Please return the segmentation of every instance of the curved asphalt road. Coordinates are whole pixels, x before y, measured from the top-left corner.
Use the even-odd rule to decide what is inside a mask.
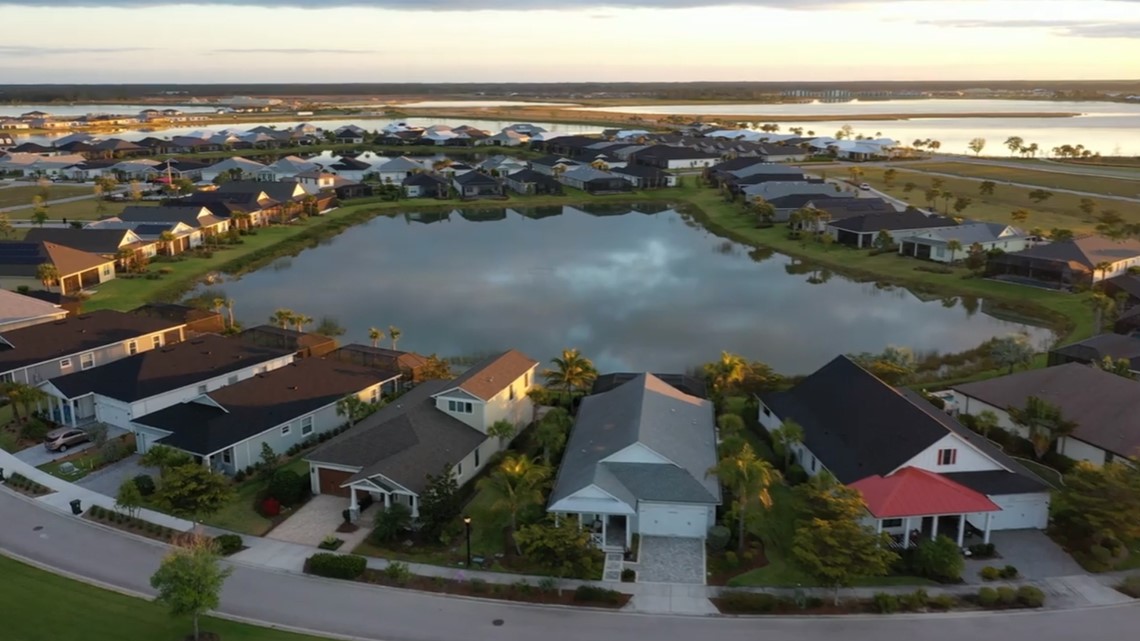
[[[1092,636],[1107,640],[1134,638],[1140,622],[1140,608],[1135,605],[1080,610],[990,614],[965,614],[877,617],[825,617],[711,618],[644,615],[521,605],[441,596],[270,571],[237,564],[223,595],[221,613],[305,630],[383,641],[608,641],[617,639],[667,641],[757,641],[794,639],[798,641],[881,641],[885,639],[921,639],[925,641],[962,641],[972,639],[1000,639],[1004,641],[1069,641]],[[162,546],[127,536],[45,508],[0,489],[0,548],[62,571],[133,592],[152,594],[148,581],[165,551]]]

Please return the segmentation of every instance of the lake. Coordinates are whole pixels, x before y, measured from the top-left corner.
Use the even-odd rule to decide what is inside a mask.
[[[920,350],[963,351],[991,337],[1027,329],[1036,343],[1051,337],[1051,332],[989,316],[978,301],[922,300],[902,288],[882,289],[796,263],[789,258],[724,241],[662,204],[524,208],[476,208],[375,218],[294,257],[286,257],[261,270],[213,287],[236,301],[235,313],[246,326],[265,322],[276,307],[286,307],[315,318],[332,315],[348,330],[341,342],[366,342],[369,326],[402,328],[401,348],[444,356],[478,356],[513,346],[545,362],[565,347],[579,347],[603,371],[626,370],[680,371],[715,358],[724,349],[767,362],[783,373],[808,373],[840,353],[879,351],[891,343]]]

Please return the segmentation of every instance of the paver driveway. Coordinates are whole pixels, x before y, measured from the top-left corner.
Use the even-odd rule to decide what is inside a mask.
[[[627,565],[637,570],[637,581],[649,583],[677,583],[704,584],[706,568],[705,561],[705,548],[703,539],[671,537],[641,536],[638,563]]]

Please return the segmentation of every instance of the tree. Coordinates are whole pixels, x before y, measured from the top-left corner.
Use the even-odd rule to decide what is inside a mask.
[[[500,444],[504,443],[509,443],[514,437],[516,433],[516,428],[514,424],[504,419],[500,419],[487,428],[487,436],[499,439]]]
[[[906,347],[888,345],[880,354],[863,353],[852,355],[852,359],[862,367],[890,385],[900,385],[915,372],[916,361],[913,351]]]
[[[1028,210],[1022,209],[1017,209],[1010,214],[1013,221],[1018,224],[1022,224],[1026,222],[1029,217],[1030,213]]]
[[[903,193],[909,193],[913,191],[918,187],[916,183],[912,182],[906,182],[903,187]]]
[[[716,465],[709,469],[708,474],[716,475],[722,484],[730,490],[733,501],[731,512],[738,525],[738,549],[743,551],[745,543],[745,521],[756,509],[769,509],[772,504],[770,487],[780,482],[781,475],[770,463],[759,458],[750,444],[746,442],[739,448],[732,452],[724,452]]]
[[[1074,232],[1072,230],[1066,229],[1055,228],[1050,231],[1049,236],[1052,241],[1057,242],[1064,242],[1072,240],[1075,236]]]
[[[889,168],[884,171],[883,176],[883,180],[885,185],[888,189],[893,187],[893,183],[897,175],[897,170],[893,168]]]
[[[577,348],[562,350],[561,356],[550,360],[554,367],[541,372],[549,387],[562,389],[568,399],[572,399],[575,391],[588,389],[597,378],[597,372],[591,360],[583,356]]]
[[[983,180],[979,185],[979,195],[993,195],[997,184],[993,181],[987,180]]]
[[[913,566],[919,575],[942,582],[951,583],[960,581],[965,564],[964,558],[955,541],[944,535],[938,535],[934,540],[924,539],[919,542],[913,557]]]
[[[269,320],[271,323],[278,326],[282,329],[288,329],[289,325],[292,323],[296,313],[286,308],[278,308],[271,316]]]
[[[751,206],[757,217],[760,223],[767,225],[772,223],[776,215],[776,211],[774,206],[761,196],[757,196],[752,201]]]
[[[379,342],[383,340],[385,336],[382,330],[378,328],[374,327],[370,327],[368,333],[369,338],[371,342],[371,346],[374,348],[378,347]]]
[[[1107,273],[1112,269],[1113,263],[1109,261],[1100,261],[1094,265],[1094,273],[1098,273],[1101,275],[1101,279],[1107,278]]]
[[[9,239],[14,232],[14,229],[7,214],[0,213],[0,235],[5,239]]]
[[[727,413],[719,415],[716,422],[719,436],[722,439],[735,435],[742,435],[746,427],[743,419],[740,415],[733,413]]]
[[[31,417],[34,408],[47,399],[49,395],[40,388],[25,383],[13,381],[14,382],[0,383],[0,390],[8,399],[13,409],[13,417],[18,423]],[[25,411],[22,417],[19,411],[21,407]]]
[[[1052,511],[1058,530],[1072,542],[1086,546],[1110,538],[1119,541],[1134,541],[1140,538],[1140,467],[1135,459],[1128,461],[1115,460],[1100,467],[1086,461],[1080,461],[1064,478],[1064,484],[1054,496]]]
[[[1037,189],[1029,191],[1028,198],[1033,202],[1038,204],[1052,197],[1053,193],[1043,189]]]
[[[535,440],[543,448],[543,463],[550,466],[553,461],[557,459],[566,443],[573,420],[568,412],[564,408],[557,407],[549,409],[537,425],[535,431]]]
[[[174,449],[164,445],[153,445],[141,456],[140,460],[141,466],[159,468],[160,474],[164,474],[172,468],[193,464],[193,460],[188,454],[183,451]]]
[[[999,426],[999,419],[996,413],[991,410],[984,410],[974,416],[974,426],[983,436],[988,438],[989,432]]]
[[[293,324],[297,332],[304,332],[305,326],[312,324],[314,319],[308,315],[302,314],[295,314],[292,319]]]
[[[165,605],[173,616],[191,616],[193,623],[193,640],[199,639],[199,620],[202,615],[218,607],[222,588],[233,569],[220,567],[220,557],[212,540],[204,536],[195,536],[173,548],[163,560],[159,568],[150,579],[151,586],[157,591],[156,602]]]
[[[881,229],[877,234],[873,242],[873,246],[877,249],[882,250],[886,250],[895,244],[893,237],[889,231],[885,229]]]
[[[1093,199],[1087,198],[1081,198],[1079,202],[1078,209],[1087,217],[1092,217],[1098,204]]]
[[[431,354],[427,358],[425,363],[419,372],[418,377],[423,380],[450,380],[453,376],[448,362],[440,358],[435,354]]]
[[[132,518],[137,517],[139,511],[144,503],[144,499],[138,487],[133,478],[126,478],[120,485],[117,491],[116,498],[116,508],[125,512]]]
[[[226,299],[221,297],[215,297],[211,302],[211,306],[215,313],[216,313],[220,316],[222,315],[222,311],[225,307],[226,303]]]
[[[336,402],[336,412],[337,416],[345,417],[349,427],[353,427],[357,421],[365,417],[370,410],[368,403],[362,400],[355,394],[350,394],[343,397]]]
[[[402,331],[397,327],[391,324],[388,329],[389,331],[389,336],[391,340],[392,348],[394,350],[396,350],[398,341],[402,334]]]
[[[1032,363],[1035,351],[1028,337],[1024,332],[994,339],[991,343],[989,353],[991,359],[999,366],[1008,368],[1008,373],[1012,374],[1016,365],[1021,365],[1027,367]]]
[[[164,470],[155,495],[160,505],[175,516],[194,518],[211,514],[217,511],[232,499],[233,489],[228,479],[221,474],[214,472],[202,464],[192,463]]]
[[[1068,435],[1078,426],[1075,422],[1065,419],[1060,408],[1036,396],[1028,396],[1024,407],[1008,407],[1007,411],[1012,422],[1026,429],[1029,439],[1033,445],[1036,458],[1041,459],[1050,449],[1057,439]]]
[[[975,242],[970,247],[965,261],[968,269],[977,273],[981,273],[985,268],[988,259],[988,255],[981,243]]]
[[[559,577],[578,577],[585,578],[591,576],[597,571],[598,557],[596,549],[592,546],[590,533],[579,526],[575,520],[563,519],[554,522],[548,521],[524,526],[514,535],[517,543],[525,556]]]
[[[704,365],[704,374],[714,397],[719,403],[736,388],[736,386],[743,382],[747,373],[747,362],[742,356],[722,351],[719,360]]]
[[[173,244],[176,239],[176,237],[174,233],[168,230],[160,232],[159,239],[164,245],[164,250],[167,255],[174,255]]]
[[[1004,143],[1005,146],[1010,149],[1011,156],[1019,152],[1023,149],[1024,139],[1017,136],[1010,136]]]
[[[1094,325],[1098,333],[1104,329],[1106,319],[1111,319],[1116,314],[1117,308],[1116,301],[1101,291],[1093,291],[1090,301],[1094,310]],[[1099,264],[1095,267],[1099,271],[1109,269]]]
[[[1111,356],[1106,355],[1099,363],[1094,361],[1095,366],[1107,372],[1129,379],[1136,379],[1132,371],[1130,360],[1122,358],[1114,360]]]
[[[787,419],[781,422],[781,426],[771,432],[771,436],[777,450],[784,458],[784,469],[786,473],[792,463],[793,446],[802,443],[805,435],[802,426],[792,419]]]
[[[38,280],[43,284],[46,289],[50,291],[52,286],[58,283],[60,278],[60,273],[56,266],[51,263],[43,263],[37,266],[36,275]]]
[[[928,207],[931,207],[937,200],[941,194],[941,190],[934,188],[930,188],[924,191],[924,197]]]
[[[981,152],[984,148],[986,144],[986,140],[983,138],[977,137],[970,140],[967,146],[969,150],[974,152],[976,156],[979,156]]]
[[[544,488],[551,471],[548,466],[536,464],[528,457],[521,455],[508,455],[490,475],[477,482],[477,488],[489,498],[491,510],[496,512],[505,513],[509,516],[510,535],[519,554],[523,551],[516,537],[518,529],[518,514],[522,511],[534,506],[542,505],[545,499]]]
[[[954,263],[956,259],[956,254],[963,249],[962,243],[958,240],[953,238],[947,241],[946,247],[950,254],[950,262]]]
[[[340,323],[335,316],[323,315],[317,323],[313,333],[331,338],[335,338],[344,335],[347,331]]]
[[[377,512],[374,518],[374,529],[370,537],[377,543],[389,543],[396,539],[401,533],[409,529],[412,524],[412,518],[410,508],[401,503],[393,503],[381,511]]]
[[[972,203],[972,199],[964,196],[956,197],[952,207],[957,214],[962,214]]]
[[[813,518],[796,528],[792,554],[804,570],[821,584],[834,588],[834,604],[839,605],[839,588],[851,585],[857,577],[886,575],[897,558],[897,554],[891,551],[884,540],[887,535],[878,535],[869,527],[861,525],[857,520],[846,519],[832,521]]]
[[[428,540],[439,540],[446,526],[458,516],[461,508],[458,495],[458,482],[450,464],[444,464],[439,475],[426,474],[426,487],[420,497],[419,519],[422,535]]]
[[[229,327],[232,331],[236,326],[234,312],[234,308],[235,302],[232,298],[225,299],[225,305],[227,312],[229,324]]]

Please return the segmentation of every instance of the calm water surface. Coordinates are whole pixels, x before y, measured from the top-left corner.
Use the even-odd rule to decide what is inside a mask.
[[[341,341],[367,342],[368,327],[401,327],[400,348],[449,356],[478,355],[514,346],[545,362],[565,346],[579,347],[603,370],[677,371],[715,358],[722,348],[768,362],[784,373],[808,373],[840,353],[880,350],[889,343],[924,350],[961,351],[990,338],[1026,328],[985,314],[976,300],[965,306],[955,299],[923,301],[903,289],[886,290],[797,264],[782,254],[765,255],[715,237],[659,204],[582,209],[555,207],[520,209],[468,209],[377,218],[319,246],[218,287],[235,300],[238,318],[247,324],[264,323],[276,307],[287,307],[314,317],[333,315],[349,330]],[[1046,330],[1029,327],[1035,342],[1050,336]]]

